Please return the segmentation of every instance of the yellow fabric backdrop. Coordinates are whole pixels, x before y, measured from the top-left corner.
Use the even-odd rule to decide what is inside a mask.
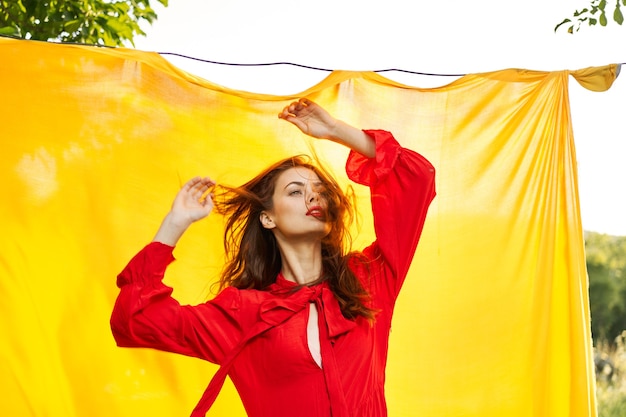
[[[187,416],[217,367],[201,361],[149,350],[116,348],[107,323],[116,294],[115,277],[134,253],[151,239],[181,182],[194,175],[210,175],[222,183],[239,184],[279,157],[310,151],[311,142],[275,114],[294,97],[260,95],[230,90],[180,71],[155,53],[0,39],[1,185],[0,238],[0,409],[5,416]],[[503,71],[466,76],[442,88],[421,89],[404,86],[370,72],[336,72],[303,94],[321,103],[337,116],[360,127],[391,129],[402,144],[427,156],[437,168],[438,189],[411,272],[398,304],[391,339],[387,389],[390,416],[571,417],[596,416],[586,277],[577,188],[575,154],[568,102],[568,72]],[[216,215],[192,228],[175,251],[178,259],[166,277],[181,303],[197,303],[212,295],[210,284],[220,268],[222,219]],[[615,65],[573,72],[586,87],[600,91],[612,85]],[[243,410],[231,384],[226,386],[209,416],[244,416]],[[343,182],[346,150],[326,141],[315,146]],[[357,186],[362,199],[362,224],[358,247],[372,239],[367,191]]]

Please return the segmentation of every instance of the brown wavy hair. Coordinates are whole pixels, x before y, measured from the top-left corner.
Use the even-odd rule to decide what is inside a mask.
[[[327,202],[327,219],[331,224],[331,229],[328,235],[322,239],[322,264],[323,276],[311,284],[327,281],[339,303],[344,317],[352,319],[361,316],[372,320],[376,311],[369,307],[369,295],[360,282],[348,266],[349,258],[360,255],[351,251],[352,240],[349,229],[356,217],[355,195],[351,187],[344,192],[333,177],[319,162],[312,164],[312,158],[302,155],[298,155],[277,162],[240,187],[217,186],[214,191],[215,210],[226,217],[224,240],[226,260],[219,282],[220,289],[230,286],[242,289],[251,289],[264,290],[275,281],[282,266],[282,261],[276,240],[272,231],[263,227],[260,220],[261,212],[272,209],[275,186],[278,176],[285,171],[294,167],[308,168],[317,174],[324,186],[323,194]]]

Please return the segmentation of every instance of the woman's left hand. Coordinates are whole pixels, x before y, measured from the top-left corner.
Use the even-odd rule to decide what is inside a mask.
[[[310,136],[317,138],[329,139],[334,137],[337,124],[337,120],[333,117],[323,108],[309,99],[303,98],[286,106],[278,116],[278,117],[291,123],[298,127],[304,133]]]
[[[376,146],[374,140],[363,131],[331,116],[327,111],[317,104],[306,98],[303,98],[286,106],[278,116],[283,119],[295,125],[304,133],[313,137],[323,139],[328,139],[341,144],[369,158],[373,158],[376,154]]]

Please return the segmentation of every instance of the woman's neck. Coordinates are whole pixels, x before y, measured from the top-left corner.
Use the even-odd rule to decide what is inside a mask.
[[[306,285],[317,280],[321,277],[322,269],[322,259],[321,242],[317,241],[313,242],[303,242],[296,244],[278,243],[282,261],[282,267],[281,272],[285,279],[302,285]]]

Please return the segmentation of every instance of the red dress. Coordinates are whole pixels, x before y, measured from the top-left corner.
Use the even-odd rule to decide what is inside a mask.
[[[326,283],[289,292],[295,284],[280,275],[267,291],[226,288],[212,300],[196,306],[182,306],[171,297],[172,290],[161,282],[167,267],[174,259],[172,247],[156,242],[150,243],[134,257],[118,277],[117,285],[121,288],[111,318],[111,326],[117,345],[127,347],[147,347],[205,359],[221,366],[191,416],[204,416],[216,397],[226,376],[230,376],[250,417],[358,417],[382,417],[387,415],[384,393],[385,371],[393,307],[409,267],[421,233],[429,204],[435,196],[434,167],[420,155],[399,145],[390,133],[383,131],[365,131],[376,140],[376,159],[369,159],[352,151],[345,166],[352,181],[370,186],[376,241],[362,252],[368,260],[367,265],[353,260],[350,266],[372,297],[373,308],[380,310],[373,324],[361,317],[351,320],[344,318],[337,302]],[[314,361],[307,344],[307,324],[310,302],[317,307],[322,367]]]

